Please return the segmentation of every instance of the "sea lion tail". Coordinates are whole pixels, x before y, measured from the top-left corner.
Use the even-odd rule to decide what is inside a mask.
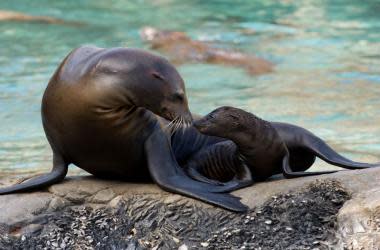
[[[18,184],[9,187],[1,188],[0,189],[0,195],[4,194],[8,194],[27,191],[33,190],[51,185],[52,184],[59,182],[64,179],[67,173],[68,168],[68,164],[60,164],[55,166],[54,166],[52,171],[50,173],[39,176]]]

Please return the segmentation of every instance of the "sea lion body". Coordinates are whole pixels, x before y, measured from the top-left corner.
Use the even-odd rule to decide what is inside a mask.
[[[236,185],[232,183],[216,185],[199,182],[188,177],[177,161],[186,161],[195,153],[210,144],[217,142],[219,139],[202,135],[194,128],[189,128],[192,118],[188,105],[184,83],[178,72],[166,59],[138,49],[120,48],[104,49],[95,47],[85,46],[74,50],[64,59],[50,80],[42,99],[42,120],[46,135],[53,152],[53,168],[50,173],[13,186],[0,189],[0,194],[19,192],[40,188],[59,182],[66,176],[68,165],[72,163],[92,174],[101,178],[108,178],[131,181],[143,181],[152,180],[165,190],[188,196],[235,211],[244,211],[248,208],[240,203],[238,198],[224,192],[232,190]],[[181,146],[181,142],[190,140],[192,146]]]
[[[210,113],[206,116],[196,121],[193,125],[202,133],[208,135],[226,138],[236,143],[237,149],[227,149],[218,154],[227,157],[239,157],[242,161],[231,166],[237,170],[232,171],[235,179],[241,172],[241,164],[247,166],[251,175],[251,182],[264,180],[273,175],[282,173],[285,177],[290,178],[331,173],[337,171],[305,172],[314,162],[317,156],[329,163],[338,166],[348,169],[360,169],[372,167],[380,167],[379,163],[374,164],[355,162],[348,159],[338,154],[321,139],[316,136],[306,129],[291,124],[276,122],[268,122],[250,113],[240,109],[231,107],[220,107]],[[202,154],[198,159],[193,158],[193,161],[198,161],[198,166],[192,166],[186,171],[195,179],[209,183],[215,180],[221,181],[220,177],[226,170],[218,164],[209,164],[214,156]],[[202,172],[206,174],[207,179],[203,179]],[[244,182],[244,187],[247,183],[247,177]],[[210,146],[217,147],[217,144]]]
[[[92,174],[102,177],[117,177],[130,180],[135,180],[149,179],[149,174],[146,167],[146,163],[143,150],[145,141],[152,132],[157,121],[156,116],[150,111],[144,108],[135,106],[134,101],[122,79],[122,74],[128,74],[128,63],[123,62],[123,58],[140,55],[144,55],[151,59],[157,59],[142,51],[120,48],[108,50],[91,47],[82,47],[70,54],[52,78],[44,94],[42,105],[42,118],[45,131],[50,143],[70,162]]]
[[[287,152],[286,146],[282,139],[278,134],[275,128],[268,122],[250,113],[240,109],[231,107],[220,107],[201,119],[196,121],[194,125],[200,132],[207,135],[224,137],[232,141],[236,144],[237,148],[235,152],[229,151],[229,154],[234,154],[247,166],[250,171],[252,180],[260,181],[264,180],[273,175],[282,173],[282,165],[283,159]],[[241,164],[236,164],[237,168]],[[227,151],[223,154],[227,155]],[[214,170],[215,174],[218,170]],[[216,176],[221,175],[217,173]]]

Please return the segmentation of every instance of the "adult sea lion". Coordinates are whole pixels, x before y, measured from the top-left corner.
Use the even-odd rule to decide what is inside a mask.
[[[239,198],[223,193],[234,188],[234,182],[227,185],[213,185],[200,182],[188,177],[178,163],[177,159],[184,161],[204,145],[212,144],[220,139],[203,136],[194,129],[187,129],[186,133],[176,132],[176,128],[192,123],[192,116],[189,110],[183,79],[172,65],[163,58],[138,49],[122,48],[105,49],[95,47],[85,46],[74,50],[64,59],[50,80],[43,96],[42,105],[42,119],[45,132],[53,152],[53,168],[50,173],[13,186],[0,189],[0,195],[45,187],[63,180],[71,163],[98,177],[120,179],[130,181],[144,181],[153,179],[163,189],[188,196],[235,211],[244,211],[248,208],[239,202]],[[179,146],[187,140],[191,142],[189,147]]]
[[[373,167],[380,167],[379,163],[375,164],[361,163],[351,161],[338,154],[319,138],[314,135],[305,129],[290,124],[265,121],[254,115],[241,109],[226,106],[218,108],[202,118],[194,122],[194,126],[202,133],[207,135],[227,138],[235,143],[236,147],[228,146],[223,149],[217,144],[211,145],[209,151],[217,152],[211,155],[201,154],[191,159],[198,164],[188,166],[187,172],[195,179],[210,183],[214,180],[221,181],[227,181],[233,179],[237,180],[241,182],[249,183],[249,177],[246,170],[243,170],[244,180],[239,177],[242,166],[248,167],[251,175],[251,183],[255,180],[264,180],[273,175],[283,173],[285,177],[289,178],[330,173],[337,171],[303,172],[311,166],[317,156],[330,163],[348,169],[357,169]],[[231,158],[235,159],[232,164],[225,165],[221,158]]]
[[[163,30],[159,30],[152,27],[145,27],[140,30],[140,35],[143,40],[150,43],[152,48],[161,51],[169,56],[171,61],[178,64],[186,62],[201,62],[231,66],[240,67],[244,68],[249,74],[254,75],[269,73],[273,71],[273,64],[267,60],[235,51],[221,49],[212,47],[204,42],[193,40],[183,32]]]

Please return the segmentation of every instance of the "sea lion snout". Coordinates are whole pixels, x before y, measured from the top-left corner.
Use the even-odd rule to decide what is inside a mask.
[[[200,132],[204,134],[207,134],[211,132],[212,124],[212,123],[208,117],[206,116],[204,117],[203,117],[194,121],[193,124],[194,127]]]
[[[188,106],[188,102],[184,86],[181,88],[170,92],[160,104],[161,108],[157,114],[166,119],[170,121],[177,119],[179,119],[183,124],[190,125],[193,123],[193,118]]]
[[[193,123],[193,118],[187,104],[186,96],[184,96],[184,101],[172,102],[166,102],[163,106],[158,114],[159,115],[164,118],[170,121],[172,121],[176,119],[180,119],[182,123],[186,124],[190,124],[189,125]]]
[[[196,120],[193,122],[193,126],[198,130],[201,132],[202,132],[202,131],[205,127],[205,125],[203,121],[201,120],[203,119],[198,119],[200,120]]]
[[[193,118],[190,112],[191,111],[184,111],[180,112],[172,111],[167,110],[169,109],[163,108],[161,114],[158,114],[162,117],[170,121],[177,120],[181,121],[182,124],[191,125],[193,124]]]
[[[187,112],[186,114],[182,115],[182,116],[186,123],[193,124],[193,118],[191,112]]]

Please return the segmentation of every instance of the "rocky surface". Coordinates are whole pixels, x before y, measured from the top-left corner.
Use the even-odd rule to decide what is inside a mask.
[[[134,184],[100,180],[90,177],[71,177],[40,192],[0,196],[0,249],[165,249],[378,249],[380,241],[380,169],[370,169],[358,171],[346,171],[328,175],[287,180],[274,180],[257,184],[251,187],[234,192],[234,194],[242,197],[242,201],[252,208],[247,214],[236,214],[187,198],[163,191],[153,184]]]
[[[338,217],[338,234],[340,238],[340,243],[348,249],[380,249],[380,186],[367,191],[361,192],[352,199],[346,202],[339,212]]]

